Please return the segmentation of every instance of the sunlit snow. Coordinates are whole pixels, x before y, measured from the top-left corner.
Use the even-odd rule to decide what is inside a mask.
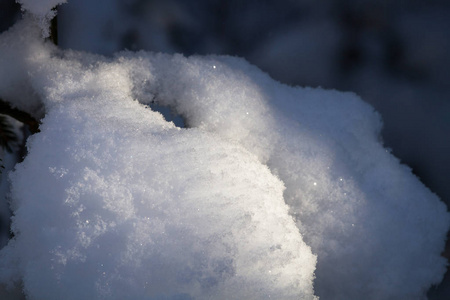
[[[269,299],[340,299],[421,299],[431,284],[440,283],[447,261],[440,256],[449,224],[449,216],[443,203],[382,146],[380,139],[381,120],[379,115],[355,94],[282,85],[242,59],[222,56],[189,57],[141,52],[120,52],[113,58],[61,49],[43,41],[31,18],[26,18],[0,37],[0,97],[35,116],[42,117],[41,131],[28,139],[28,156],[10,175],[14,238],[0,251],[0,283],[9,288],[21,286],[29,299]],[[182,117],[187,128],[179,128],[149,107],[154,104],[170,108]]]

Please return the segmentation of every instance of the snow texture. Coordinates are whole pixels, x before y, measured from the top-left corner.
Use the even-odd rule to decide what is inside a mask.
[[[25,161],[17,167],[11,178],[14,217],[13,228],[16,237],[2,252],[2,281],[23,280],[25,293],[32,299],[167,299],[260,299],[275,295],[284,299],[313,299],[313,275],[316,259],[304,242],[283,200],[284,185],[252,154],[236,143],[229,143],[218,136],[197,128],[181,129],[165,121],[160,114],[137,102],[131,96],[132,85],[126,65],[117,61],[102,62],[86,54],[61,53],[65,58],[55,57],[55,49],[41,45],[39,50],[48,53],[28,62],[40,75],[31,77],[32,85],[36,85],[36,93],[44,99],[46,113],[40,133],[29,139],[29,153]],[[21,32],[11,31],[12,37]]]
[[[449,220],[445,205],[413,176],[409,168],[399,163],[380,142],[381,121],[378,114],[354,94],[306,88],[294,88],[281,85],[242,60],[228,57],[191,57],[154,55],[141,53],[139,59],[131,58],[137,82],[144,76],[138,72],[147,70],[148,79],[136,96],[146,104],[145,95],[152,95],[152,101],[170,106],[187,119],[188,125],[210,131],[239,144],[258,156],[286,185],[284,196],[306,242],[318,256],[315,285],[315,291],[323,299],[417,299],[424,295],[431,282],[439,283],[445,270],[445,260],[439,256],[440,250],[432,253],[434,249],[443,249]],[[432,242],[429,237],[439,233],[439,237]],[[160,74],[158,78],[150,78],[150,74]],[[146,60],[151,63],[140,70]]]
[[[32,0],[16,0],[16,2],[20,3],[23,11],[25,11],[33,15],[33,16],[39,24],[42,30],[43,37],[48,37],[50,33],[49,32],[49,22],[52,18],[56,16],[56,11],[52,10],[59,5],[68,2],[65,0],[38,0],[40,1]]]
[[[9,208],[8,201],[9,185],[8,172],[14,169],[19,160],[17,153],[19,150],[20,141],[24,141],[23,124],[15,119],[8,116],[4,116],[5,120],[10,127],[8,129],[12,131],[17,138],[17,141],[9,141],[8,145],[12,151],[11,153],[4,149],[0,150],[0,215],[0,249],[6,245],[10,236],[10,224],[11,212]]]
[[[193,57],[147,53],[121,52],[112,59],[68,50],[64,52],[40,40],[39,32],[28,18],[0,36],[0,97],[35,115],[42,116],[41,132],[28,139],[28,155],[10,176],[14,239],[0,252],[0,282],[8,286],[23,284],[25,294],[31,299],[299,299],[371,299],[422,299],[430,285],[440,283],[447,262],[441,256],[450,219],[444,204],[383,147],[379,139],[381,120],[376,112],[354,94],[281,85],[242,59],[221,56]],[[148,106],[153,103],[169,107],[184,118],[188,129],[178,128]]]

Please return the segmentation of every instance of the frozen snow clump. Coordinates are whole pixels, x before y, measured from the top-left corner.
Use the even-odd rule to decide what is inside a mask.
[[[220,56],[192,57],[147,53],[120,52],[113,59],[71,51],[62,51],[41,41],[29,21],[25,20],[0,37],[0,53],[7,53],[0,60],[0,77],[12,75],[7,84],[0,83],[0,96],[29,113],[44,116],[40,132],[29,139],[27,156],[11,175],[11,204],[14,214],[12,228],[15,236],[0,253],[0,282],[6,285],[22,284],[29,299],[268,299],[331,299],[421,299],[430,285],[440,282],[445,271],[446,260],[440,256],[449,224],[449,216],[443,203],[382,146],[379,137],[381,122],[377,113],[354,94],[282,85],[241,59]],[[148,107],[152,103],[170,107],[183,117],[188,129],[179,128]],[[30,95],[29,105],[22,95]]]
[[[445,271],[446,260],[439,255],[444,246],[449,217],[445,205],[414,176],[409,168],[403,165],[383,147],[379,139],[381,120],[373,108],[359,99],[355,94],[307,88],[292,88],[273,81],[267,75],[240,59],[228,57],[191,57],[160,55],[145,53],[133,54],[125,53],[118,56],[131,72],[137,98],[144,103],[154,102],[171,107],[184,117],[188,125],[219,135],[228,141],[237,143],[258,156],[260,162],[266,164],[286,185],[284,197],[306,242],[318,256],[315,284],[315,293],[323,299],[413,299],[422,297],[431,284],[439,283]]]
[[[1,251],[0,281],[7,285],[22,282],[26,295],[32,299],[262,299],[272,296],[282,299],[314,299],[313,283],[316,258],[304,242],[283,198],[284,185],[256,156],[237,143],[233,143],[199,128],[181,129],[165,121],[162,116],[132,98],[133,83],[126,65],[121,60],[109,61],[84,54],[65,52],[41,45],[40,49],[47,53],[33,60],[26,56],[20,64],[27,65],[30,71],[27,82],[43,102],[46,112],[39,132],[28,140],[29,154],[11,176],[14,239]]]

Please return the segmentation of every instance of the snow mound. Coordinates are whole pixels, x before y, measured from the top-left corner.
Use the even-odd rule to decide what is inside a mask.
[[[284,299],[313,299],[313,281],[316,258],[302,239],[283,199],[284,185],[252,154],[236,143],[230,143],[201,129],[181,129],[165,121],[161,115],[131,98],[132,83],[125,67],[119,62],[94,62],[95,57],[68,52],[64,59],[50,52],[35,60],[25,60],[40,76],[30,75],[31,84],[40,87],[35,90],[46,106],[46,117],[42,120],[41,131],[28,140],[29,154],[11,176],[14,238],[2,252],[0,279],[6,284],[22,280],[25,294],[34,299],[261,299],[275,295]]]
[[[183,116],[188,124],[219,135],[225,139],[239,144],[253,153],[283,181],[286,187],[284,197],[306,242],[318,256],[315,285],[316,294],[323,299],[414,299],[422,297],[431,284],[441,282],[447,262],[439,255],[444,247],[449,218],[445,205],[416,178],[408,167],[403,165],[383,147],[379,137],[382,124],[379,115],[355,94],[318,89],[291,87],[279,84],[257,69],[241,59],[229,57],[184,57],[141,53],[137,56],[125,53],[119,56],[119,60],[126,61],[136,84],[136,97],[145,104],[151,101],[170,106]]]
[[[354,94],[281,85],[242,59],[221,56],[193,57],[147,53],[120,52],[113,59],[72,51],[62,51],[41,41],[37,30],[26,19],[0,38],[0,78],[0,96],[32,114],[44,116],[40,132],[28,139],[29,154],[11,175],[14,238],[0,253],[0,282],[10,286],[22,282],[26,295],[31,299],[276,299],[336,299],[421,299],[430,285],[440,282],[447,262],[441,255],[450,219],[444,204],[383,147],[379,139],[381,120],[376,112]],[[171,108],[183,117],[188,129],[178,128],[148,106],[153,103]]]

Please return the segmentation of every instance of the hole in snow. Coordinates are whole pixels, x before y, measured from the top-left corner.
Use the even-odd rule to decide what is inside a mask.
[[[153,102],[148,105],[153,111],[156,111],[162,114],[165,120],[169,122],[173,122],[175,126],[179,127],[180,128],[186,128],[185,122],[181,115],[175,114],[173,110],[170,108],[166,106],[162,106]]]

